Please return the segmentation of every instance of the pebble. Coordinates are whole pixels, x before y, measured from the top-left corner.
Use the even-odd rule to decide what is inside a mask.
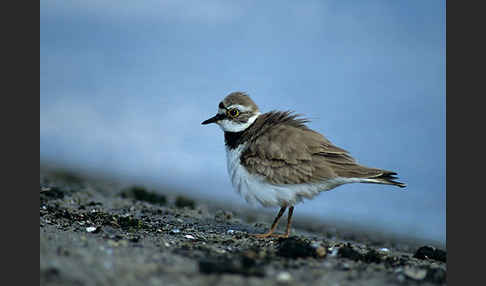
[[[447,254],[444,250],[437,249],[433,247],[429,246],[423,246],[418,249],[413,257],[415,258],[422,259],[431,259],[443,262],[446,262],[446,258]]]
[[[326,256],[327,252],[325,247],[320,246],[316,248],[316,253],[317,257],[322,258]]]
[[[422,280],[426,277],[427,273],[427,270],[425,269],[420,269],[408,267],[404,269],[403,273],[408,277],[415,280]]]
[[[51,189],[51,187],[41,186],[41,192],[44,192],[52,190]]]
[[[93,232],[95,232],[97,229],[97,227],[90,226],[92,227],[86,227],[86,231],[90,233]]]
[[[311,245],[311,243],[305,240],[294,237],[289,238],[284,240],[279,241],[277,252],[277,255],[284,257],[296,259],[297,258],[304,258],[309,257],[316,256],[316,250]]]
[[[329,247],[328,249],[330,253],[330,257],[336,257],[338,254],[339,248],[337,247]]]
[[[171,234],[175,234],[180,233],[180,230],[176,228],[174,230],[173,228],[170,232]]]
[[[189,234],[188,235],[184,235],[185,238],[190,239],[195,239],[195,237]]]
[[[292,277],[290,273],[286,272],[281,272],[276,276],[276,280],[281,283],[285,283],[290,282],[292,281]]]

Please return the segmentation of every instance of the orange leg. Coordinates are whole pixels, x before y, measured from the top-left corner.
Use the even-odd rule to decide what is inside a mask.
[[[284,237],[287,238],[289,237],[290,233],[291,221],[293,213],[294,208],[295,207],[291,206],[288,211],[288,220],[286,230],[286,232]]]
[[[285,234],[275,234],[273,233],[275,230],[281,217],[285,211],[287,207],[282,207],[279,212],[272,225],[270,229],[267,233],[261,234],[254,234],[255,237],[260,238],[265,238],[270,236],[275,237],[279,237],[288,238],[290,234],[291,222],[291,220],[294,208],[292,205],[290,208],[289,206],[288,216],[288,220]]]
[[[283,208],[282,206],[277,216],[274,220],[270,229],[267,233],[261,234],[254,234],[252,235],[258,238],[265,238],[271,236],[275,230],[281,217],[285,211],[287,207],[285,205]]]

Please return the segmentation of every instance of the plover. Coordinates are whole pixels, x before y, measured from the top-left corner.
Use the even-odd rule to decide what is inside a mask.
[[[242,92],[233,92],[228,95],[219,103],[218,112],[215,116],[202,122],[203,125],[211,123],[217,123],[224,132],[228,171],[233,187],[249,202],[258,203],[265,207],[281,207],[268,232],[255,235],[261,238],[272,236],[288,237],[290,233],[291,219],[295,205],[305,199],[311,199],[321,192],[330,190],[341,185],[351,183],[372,183],[406,187],[403,183],[396,181],[396,173],[391,171],[363,166],[357,163],[355,159],[351,157],[347,151],[334,145],[321,134],[307,127],[308,120],[288,111],[273,111],[261,114],[258,107],[248,95]],[[288,207],[288,220],[285,234],[274,234],[278,222]]]

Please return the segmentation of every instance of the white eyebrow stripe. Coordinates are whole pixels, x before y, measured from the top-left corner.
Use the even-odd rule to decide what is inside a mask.
[[[223,131],[234,132],[238,132],[242,131],[246,129],[260,116],[260,112],[256,113],[250,117],[246,123],[239,123],[229,119],[219,120],[221,121],[216,122],[221,128]]]
[[[249,107],[237,104],[236,104],[229,106],[227,109],[237,108],[241,112],[245,112],[252,111],[251,107]]]

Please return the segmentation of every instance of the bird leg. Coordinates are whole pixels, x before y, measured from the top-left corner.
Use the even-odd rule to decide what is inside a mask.
[[[261,234],[254,234],[252,235],[258,238],[265,238],[273,235],[273,233],[275,230],[281,217],[285,211],[287,207],[285,205],[283,208],[282,206],[277,216],[274,220],[270,229],[267,233]],[[292,206],[291,208],[293,208]]]
[[[292,206],[290,206],[288,212],[288,220],[286,230],[285,236],[283,237],[288,238],[290,234],[291,220],[293,213],[294,207]]]
[[[287,238],[289,237],[291,228],[291,220],[294,208],[295,207],[291,206],[288,211],[288,220],[285,234],[271,234],[272,237]]]
[[[258,238],[265,238],[270,236],[275,237],[289,238],[291,226],[291,221],[293,213],[294,207],[290,205],[288,212],[288,218],[286,230],[285,234],[274,234],[274,232],[276,228],[281,217],[285,211],[287,207],[285,205],[283,208],[282,206],[270,229],[267,233],[261,234],[254,234],[252,235]]]

